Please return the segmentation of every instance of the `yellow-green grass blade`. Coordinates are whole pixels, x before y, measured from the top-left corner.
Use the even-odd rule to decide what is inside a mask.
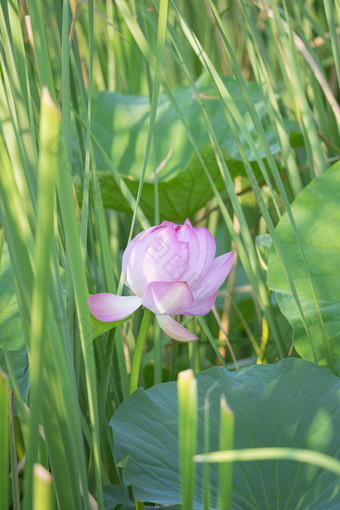
[[[21,198],[6,149],[0,136],[0,162],[2,171],[0,173],[0,188],[1,204],[0,208],[1,222],[4,228],[9,249],[11,260],[17,281],[17,292],[19,297],[19,301],[23,304],[21,311],[24,331],[27,339],[29,327],[29,299],[27,299],[26,293],[30,294],[33,282],[32,263],[34,246],[32,232]]]
[[[212,63],[204,52],[197,38],[191,31],[187,24],[182,20],[183,29],[188,35],[188,39],[194,49],[211,75],[223,103],[225,101],[225,112],[230,126],[232,130],[252,186],[256,196],[262,213],[264,217],[276,247],[281,254],[280,248],[272,222],[267,208],[262,197],[261,191],[257,183],[255,176],[245,155],[245,151],[239,138],[238,131],[241,130],[247,140],[247,137],[239,122],[235,125],[237,118],[236,109],[230,96],[226,90]],[[325,332],[323,322],[311,279],[310,277],[311,290],[315,307],[318,313],[321,334],[323,338],[325,353],[329,367],[334,370],[333,362]],[[272,169],[282,195],[287,198],[285,201],[293,226],[295,225],[290,209],[288,200],[275,164]],[[310,336],[304,320],[303,312],[299,303],[298,299],[292,279],[286,270],[287,276],[299,307],[302,319],[305,325],[306,333]],[[232,183],[228,172],[224,161],[218,157],[221,163],[226,181],[228,190],[232,190]],[[231,54],[234,64],[238,73],[237,77],[242,91],[243,78],[238,68],[236,60],[233,54]],[[238,201],[234,200],[235,205],[239,222],[241,215],[241,210],[238,206]],[[254,121],[257,122],[257,115],[250,104],[249,107]],[[221,32],[224,42],[231,52],[230,44],[228,44],[224,33]],[[279,352],[283,353],[282,341],[278,343]],[[261,298],[267,300],[264,291]],[[277,328],[269,316],[269,322]],[[251,241],[249,237],[247,246],[251,246]],[[300,241],[300,248],[303,254],[303,248]],[[219,21],[219,19],[215,9],[214,13]],[[286,266],[281,256],[283,267]],[[218,145],[216,140],[214,142],[218,150]],[[299,241],[297,230],[295,229],[296,235]],[[245,229],[243,234],[248,234]],[[267,311],[269,309],[267,304]],[[229,112],[229,106],[231,114]]]
[[[275,26],[282,48],[284,52],[285,58],[290,70],[290,75],[297,98],[301,114],[302,126],[304,131],[306,144],[309,141],[312,148],[313,156],[311,162],[311,169],[312,175],[317,175],[324,172],[327,168],[326,162],[323,154],[319,137],[318,137],[315,125],[311,115],[307,97],[306,97],[302,81],[301,70],[299,63],[296,46],[294,41],[290,18],[286,15],[286,19],[289,29],[288,38],[283,27],[283,21],[274,2],[271,5],[273,10]],[[285,2],[283,3],[287,14]]]
[[[271,120],[272,124],[276,126],[277,135],[280,142],[282,157],[282,161],[284,161],[288,171],[288,175],[292,190],[295,196],[302,190],[302,182],[294,154],[288,136],[283,123],[283,119],[275,92],[274,87],[275,74],[271,70],[271,64],[261,37],[259,35],[252,18],[248,15],[247,11],[244,11],[245,22],[241,13],[237,10],[240,24],[247,46],[250,61],[258,83],[265,83],[264,93],[267,94],[268,114]]]
[[[40,464],[36,463],[33,468],[33,506],[33,510],[51,510],[52,506],[51,489],[52,481],[52,477],[49,471],[44,467]]]
[[[49,273],[51,258],[55,196],[55,184],[57,169],[57,156],[49,150],[50,140],[58,137],[59,127],[59,117],[57,109],[48,92],[47,87],[42,90],[40,129],[40,140],[38,192],[38,205],[36,239],[35,262],[34,271],[35,279],[32,296],[29,352],[31,389],[30,394],[30,412],[29,435],[27,447],[27,453],[25,479],[25,504],[24,508],[29,509],[32,504],[32,488],[33,466],[37,459],[38,430],[41,386],[44,357],[44,347],[46,340],[45,323],[46,319],[49,285]]]
[[[84,183],[83,192],[82,209],[80,233],[80,240],[82,248],[84,260],[86,260],[87,234],[88,230],[89,204],[89,193],[90,171],[91,147],[90,143],[91,123],[92,101],[93,71],[93,48],[94,44],[93,9],[93,0],[88,0],[88,49],[89,53],[88,62],[88,83],[87,106],[86,132],[85,151]],[[66,13],[67,0],[65,3],[63,12]],[[64,40],[66,47],[67,39],[65,36]],[[95,177],[95,171],[93,168],[93,173]]]
[[[15,101],[15,107],[20,128],[19,132],[29,172],[30,178],[34,180],[34,172],[37,162],[37,153],[32,106],[32,99],[30,93],[28,82],[28,73],[24,42],[24,36],[22,28],[18,3],[15,1],[7,3],[8,13],[8,18],[5,19],[6,26],[2,26],[3,42],[5,51],[6,71],[9,74],[11,87]],[[3,2],[1,11],[5,12],[5,2]],[[0,15],[2,25],[4,21],[2,15]]]
[[[43,8],[43,4],[34,0],[28,0],[28,13],[30,17],[31,24],[34,43],[34,49],[36,60],[40,86],[41,90],[45,85],[48,89],[52,99],[56,102],[56,96],[50,58],[48,50],[49,46],[46,37],[44,23],[44,18],[42,10]]]
[[[329,0],[324,0],[324,7],[330,34],[332,48],[333,52],[334,62],[337,74],[338,82],[340,84],[340,54],[338,38],[336,28],[335,15],[335,11],[334,4]]]

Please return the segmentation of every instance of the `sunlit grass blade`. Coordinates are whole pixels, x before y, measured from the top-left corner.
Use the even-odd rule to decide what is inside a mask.
[[[197,425],[197,385],[192,369],[187,370],[179,373],[177,383],[178,391],[179,413],[179,446],[180,470],[182,497],[182,506],[187,510],[193,510],[194,494],[195,470],[195,464],[193,460],[196,450],[196,443],[197,439],[196,435]]]
[[[207,454],[196,455],[194,459],[197,462],[208,462],[221,463],[228,462],[259,461],[280,459],[281,460],[291,460],[311,464],[328,470],[339,476],[340,474],[340,461],[328,455],[319,452],[306,449],[279,447],[269,447],[265,448],[239,449],[234,450],[214,452]]]
[[[310,284],[311,293],[318,318],[320,330],[324,347],[325,355],[329,367],[334,371],[334,365],[328,340],[326,334],[322,316],[316,294],[315,293],[311,272],[304,253],[304,249],[301,242],[291,210],[287,195],[277,170],[274,167],[274,173],[275,181],[280,191],[280,195],[283,199],[291,222],[293,227],[296,238],[304,261]],[[271,222],[270,218],[265,209],[259,201],[262,212],[267,224],[268,229],[272,237],[274,244],[282,262],[282,266],[284,270],[290,285],[298,307],[300,312],[301,318],[310,342],[311,342],[311,338],[297,293],[296,294],[295,286],[283,257],[282,251]],[[261,196],[258,189],[256,195],[260,200]],[[256,112],[253,112],[253,118],[256,122]],[[223,34],[225,43],[228,45],[225,35]],[[235,66],[237,64],[234,58]],[[253,189],[256,191],[256,185]],[[240,79],[242,82],[242,78],[240,75]],[[251,23],[250,19],[247,20]]]
[[[51,258],[55,196],[55,184],[57,168],[57,159],[55,154],[50,152],[49,147],[50,140],[58,137],[59,127],[59,118],[58,111],[45,87],[42,94],[40,130],[39,179],[38,211],[37,224],[36,253],[36,266],[34,267],[35,279],[32,296],[30,337],[29,350],[31,389],[30,398],[30,411],[29,438],[27,448],[27,455],[25,479],[25,508],[30,508],[32,504],[31,493],[32,487],[33,465],[37,458],[37,446],[41,384],[44,359],[45,327],[47,304],[47,298],[49,287],[49,270]]]
[[[287,167],[288,175],[292,190],[295,196],[299,193],[303,187],[296,160],[295,155],[290,144],[288,135],[285,129],[284,122],[276,92],[274,89],[275,81],[275,73],[271,72],[271,63],[262,39],[252,17],[247,11],[240,12],[237,10],[240,23],[248,50],[250,60],[254,72],[257,77],[257,82],[265,82],[264,93],[268,95],[268,114],[271,121],[276,127],[278,139],[280,140],[282,159]]]
[[[331,43],[333,52],[334,61],[338,79],[338,83],[340,83],[340,54],[338,37],[336,28],[334,4],[329,0],[324,0],[324,6],[331,39]]]
[[[0,370],[0,407],[1,411],[0,428],[0,505],[0,510],[7,510],[8,506],[9,473],[9,405],[8,401],[9,389],[9,380],[6,374]]]
[[[141,323],[138,335],[136,342],[132,361],[130,379],[129,393],[132,394],[138,388],[139,382],[139,377],[142,355],[145,342],[150,322],[153,315],[149,309],[145,308],[142,323]]]
[[[317,175],[324,172],[327,167],[321,146],[320,140],[317,134],[316,128],[310,112],[307,98],[304,91],[296,46],[289,16],[286,21],[289,29],[289,33],[287,38],[283,25],[283,21],[279,13],[276,4],[272,3],[275,25],[280,42],[284,52],[286,62],[289,67],[289,74],[292,82],[292,86],[296,93],[306,142],[309,141],[313,150],[313,157],[310,165],[311,175]]]
[[[32,510],[50,510],[52,507],[51,491],[52,479],[50,472],[46,470],[43,466],[39,464],[35,464],[33,468],[33,485],[34,483],[33,492],[33,503]]]
[[[102,508],[101,495],[101,470],[99,440],[99,432],[97,386],[94,358],[93,345],[91,335],[91,326],[90,315],[88,305],[88,292],[85,277],[84,261],[83,260],[79,238],[79,232],[70,174],[67,167],[64,163],[65,152],[61,149],[58,179],[58,194],[66,242],[66,253],[68,260],[70,275],[74,290],[74,296],[79,324],[79,330],[81,347],[84,360],[86,388],[88,401],[92,435],[93,439],[93,448],[98,495],[98,500],[99,508]]]
[[[33,221],[33,210],[31,201],[35,202],[34,188],[36,183],[35,169],[37,165],[37,159],[34,134],[32,122],[32,114],[31,97],[28,98],[27,82],[23,43],[19,16],[15,4],[9,4],[9,13],[6,13],[6,4],[2,3],[0,10],[0,27],[4,50],[0,57],[2,73],[1,94],[2,110],[7,108],[9,119],[3,110],[2,113],[4,121],[3,126],[6,143],[11,149],[10,155],[22,195],[29,220]]]

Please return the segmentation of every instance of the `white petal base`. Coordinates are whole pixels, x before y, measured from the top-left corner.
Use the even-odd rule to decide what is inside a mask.
[[[99,320],[105,322],[117,321],[122,320],[132,314],[142,303],[141,297],[135,296],[119,296],[109,293],[101,293],[90,296],[88,300],[90,310],[93,316]]]
[[[157,320],[162,330],[171,338],[178,341],[183,342],[192,342],[198,340],[198,337],[194,335],[189,331],[168,315],[157,315]]]

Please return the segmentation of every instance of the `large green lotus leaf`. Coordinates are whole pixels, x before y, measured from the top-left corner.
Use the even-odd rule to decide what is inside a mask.
[[[312,280],[322,317],[325,332],[335,366],[336,373],[340,374],[340,185],[340,163],[336,163],[320,177],[313,180],[298,196],[292,205],[292,210],[307,261]],[[326,360],[322,340],[320,324],[305,266],[288,216],[285,214],[277,225],[276,229],[288,267],[293,279],[308,326],[318,363],[326,365]],[[268,286],[275,291],[279,307],[294,329],[293,336],[293,342],[296,349],[303,358],[309,360],[314,360],[311,346],[306,333],[295,301],[277,255],[272,246],[269,254],[268,275]]]
[[[198,390],[198,428],[197,453],[203,452],[203,409],[205,397],[210,389],[210,441],[211,451],[218,450],[219,424],[219,405],[220,395],[224,394],[235,417],[235,448],[266,447],[286,447],[307,448],[340,458],[340,380],[327,369],[297,358],[289,358],[272,365],[256,365],[230,373],[222,367],[215,367],[196,375]],[[178,413],[177,384],[173,382],[157,385],[145,391],[140,388],[123,402],[111,420],[115,446],[115,456],[117,463],[128,457],[124,473],[124,480],[127,485],[133,484],[135,495],[139,500],[171,505],[181,503],[178,449]],[[281,460],[235,463],[233,467],[232,510],[294,510],[326,510],[340,508],[340,481],[334,474],[311,465]],[[203,508],[202,464],[198,464],[194,492],[196,510]],[[211,476],[212,510],[217,509],[217,464],[211,464]]]
[[[209,201],[213,195],[209,181],[196,154],[177,113],[168,97],[161,94],[159,101],[152,148],[146,175],[151,175],[161,163],[164,165],[159,176],[159,202],[161,218],[179,222],[192,215]],[[150,104],[147,96],[126,95],[109,92],[100,92],[94,95],[92,110],[92,132],[121,174],[127,176],[125,180],[133,195],[137,196],[140,174],[144,157],[149,121]],[[231,176],[245,175],[245,170],[236,145],[210,78],[203,74],[195,83],[224,154]],[[191,87],[178,86],[173,92],[198,147],[207,168],[218,189],[222,190],[224,186],[212,147],[207,147],[210,141],[204,119]],[[95,150],[95,157],[104,206],[125,212],[131,211],[119,188],[108,170],[101,154]],[[273,154],[280,150],[267,115],[266,102],[261,89],[257,83],[247,83],[248,92],[265,128],[266,137]],[[224,82],[238,108],[258,150],[260,155],[264,156],[255,130],[237,82],[233,78],[223,77]],[[141,199],[141,207],[147,216],[154,217],[154,186],[146,180]],[[297,123],[286,121],[286,128],[292,147],[304,144]],[[74,137],[74,157],[73,166],[75,170],[78,199],[82,199],[82,167],[76,155],[77,148]],[[248,148],[247,155],[255,173],[261,176],[254,155]]]
[[[139,179],[144,157],[149,123],[150,104],[148,96],[138,95],[127,95],[104,91],[93,95],[91,128],[95,136],[102,146],[121,174],[131,175]],[[193,151],[192,145],[188,138],[184,127],[168,96],[162,94],[159,99],[154,135],[154,142],[149,159],[147,176],[153,173],[158,166],[171,154],[161,172],[164,177],[181,170],[187,163]],[[210,76],[204,74],[196,82],[196,87],[220,144],[233,158],[240,159],[238,150]],[[185,119],[198,147],[210,142],[204,118],[191,86],[179,86],[174,89],[173,94]],[[265,97],[260,86],[250,81],[247,85],[248,92],[259,116],[264,122],[267,138],[273,153],[280,151],[273,130],[267,119],[267,109]],[[253,135],[254,142],[261,154],[262,152],[254,126],[236,80],[230,77],[222,78],[239,111],[249,132]],[[95,151],[97,168],[105,169],[105,163],[100,154]],[[248,159],[253,160],[255,155],[248,150]],[[287,130],[292,131],[291,124]]]
[[[7,243],[5,243],[2,250],[0,268],[0,364],[0,368],[7,373],[7,366],[4,354],[4,344],[12,363],[16,377],[23,398],[26,399],[29,387],[29,374],[27,354],[20,314],[17,301],[15,284],[10,263]]]
[[[214,196],[207,177],[175,109],[167,96],[160,95],[154,134],[154,142],[149,159],[147,177],[162,163],[162,172],[158,175],[159,183],[159,205],[161,218],[179,222],[191,216]],[[133,195],[137,195],[141,169],[143,164],[149,121],[150,104],[147,96],[126,95],[109,92],[100,92],[94,95],[91,126],[93,134],[121,175],[125,175],[125,181]],[[203,74],[195,83],[224,154],[231,176],[245,175],[245,170],[236,145],[210,78]],[[178,86],[173,92],[198,147],[205,164],[218,190],[221,191],[225,186],[212,149],[204,119],[191,87]],[[125,212],[131,212],[130,208],[109,170],[100,152],[95,148],[95,158],[104,206]],[[273,154],[280,150],[267,115],[266,102],[261,89],[257,83],[247,83],[248,92],[263,123],[267,140]],[[259,154],[264,157],[258,138],[237,82],[232,78],[223,77],[224,82],[242,116]],[[141,198],[141,208],[148,217],[154,217],[154,185],[146,179]],[[74,137],[74,159],[73,164],[78,198],[81,203],[83,167],[76,155],[77,148]],[[286,128],[292,146],[301,146],[304,142],[296,122],[286,121]],[[248,158],[256,175],[262,177],[252,151],[246,149]]]

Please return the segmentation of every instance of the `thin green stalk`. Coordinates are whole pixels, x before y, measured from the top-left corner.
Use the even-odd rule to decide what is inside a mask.
[[[105,417],[105,405],[108,393],[109,384],[111,372],[112,359],[114,347],[114,342],[115,338],[116,328],[110,330],[108,337],[105,356],[104,357],[104,363],[102,371],[100,384],[99,389],[99,417],[102,424]]]
[[[210,344],[214,351],[222,366],[226,367],[226,362],[222,355],[221,354],[217,346],[215,339],[212,334],[209,328],[204,319],[205,318],[201,316],[197,316],[197,320],[207,337]]]
[[[9,380],[7,375],[0,370],[0,407],[1,411],[0,430],[0,492],[1,496],[0,501],[0,510],[7,510],[8,508],[9,466],[9,407],[8,403],[9,387]]]
[[[220,420],[219,443],[219,447],[220,451],[227,450],[232,450],[234,442],[234,416],[228,405],[224,396],[221,396],[220,401]],[[222,464],[218,470],[218,510],[229,510],[231,507],[232,481],[232,463],[227,464]]]
[[[9,399],[10,413],[10,425],[9,436],[10,458],[11,480],[12,494],[13,506],[13,510],[20,510],[20,498],[19,477],[18,472],[17,449],[17,442],[15,434],[15,430],[13,410],[13,391],[11,389]]]
[[[196,452],[196,448],[197,436],[196,432],[197,428],[197,382],[191,369],[179,372],[177,385],[178,391],[179,431],[179,448],[180,468],[181,490],[182,508],[186,510],[192,510],[194,501],[195,464],[193,458]]]
[[[142,355],[149,325],[153,314],[149,309],[145,308],[143,317],[136,343],[133,356],[131,369],[130,380],[129,393],[132,394],[138,387],[139,381],[139,377]]]
[[[210,408],[209,410],[210,405],[209,400],[212,389],[210,387],[205,395],[204,402],[204,453],[209,453],[210,447]],[[203,480],[204,502],[204,510],[210,510],[211,497],[210,490],[210,473],[209,464],[205,462],[203,470]]]
[[[160,328],[158,327],[158,323],[155,322],[154,327],[154,350],[153,348],[154,354],[154,374],[153,383],[156,384],[160,384],[162,381],[162,344],[161,339]]]

